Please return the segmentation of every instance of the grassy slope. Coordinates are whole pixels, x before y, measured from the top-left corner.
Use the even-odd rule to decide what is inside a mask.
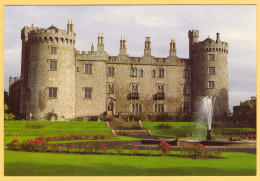
[[[5,175],[14,176],[24,176],[28,175],[41,176],[53,176],[57,175],[72,176],[90,176],[95,175],[106,176],[135,175],[139,176],[172,175],[234,175],[256,175],[256,155],[243,153],[223,153],[223,156],[227,159],[194,160],[185,158],[169,157],[155,157],[133,156],[128,156],[96,155],[84,155],[48,153],[41,153],[19,152],[5,150]]]
[[[151,130],[153,135],[177,138],[184,137],[182,136],[188,135],[192,132],[194,133],[196,138],[205,138],[206,132],[206,125],[202,123],[190,122],[142,122],[143,125],[145,129],[147,129]],[[225,138],[221,135],[237,135],[241,134],[254,133],[255,135],[256,130],[253,128],[212,128],[213,132],[217,139],[218,138]],[[156,129],[156,126],[163,123],[163,124],[170,124],[172,128],[168,129]],[[192,138],[189,136],[185,137],[188,138]]]
[[[62,135],[79,134],[83,133],[88,134],[93,134],[102,133],[107,135],[111,135],[111,131],[106,126],[105,122],[87,121],[89,122],[77,122],[73,121],[63,122],[39,121],[5,121],[4,124],[4,130],[5,134],[4,141],[5,144],[10,142],[15,139],[19,139],[21,141],[31,139],[35,139],[35,137],[40,136],[55,136]],[[26,124],[34,125],[36,124],[45,125],[45,127],[40,129],[30,128],[26,128]],[[119,140],[138,140],[138,139],[127,137],[121,137],[120,135]]]

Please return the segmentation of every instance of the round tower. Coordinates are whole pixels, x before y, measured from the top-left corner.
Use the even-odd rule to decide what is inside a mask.
[[[212,96],[216,98],[214,109],[214,120],[224,120],[229,112],[228,89],[228,64],[227,60],[228,48],[228,43],[220,41],[220,35],[218,32],[216,40],[213,40],[209,37],[203,41],[194,41],[194,37],[190,35],[195,31],[189,31],[190,45],[189,50],[190,55],[190,59],[193,65],[192,87],[193,101],[193,111],[195,107],[195,104],[199,97],[204,96]],[[200,32],[196,31],[197,35]]]
[[[35,120],[46,120],[48,114],[57,115],[59,120],[73,119],[75,116],[75,57],[74,48],[76,35],[73,31],[73,23],[69,21],[67,30],[60,30],[53,25],[47,29],[41,28],[41,29],[32,27],[28,35],[28,41],[26,42],[27,66],[27,83],[26,90],[27,94],[26,109],[26,118],[27,120],[31,118]]]

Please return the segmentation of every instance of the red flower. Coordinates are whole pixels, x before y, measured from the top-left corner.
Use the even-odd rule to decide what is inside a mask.
[[[20,140],[16,139],[12,141],[12,143],[19,142],[19,141]]]
[[[35,141],[31,141],[30,144],[34,145],[35,143]]]
[[[42,143],[42,141],[40,140],[36,140],[36,143]]]

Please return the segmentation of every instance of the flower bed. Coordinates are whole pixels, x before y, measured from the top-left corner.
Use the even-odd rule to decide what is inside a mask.
[[[27,142],[23,141],[21,144],[17,139],[12,141],[12,142],[7,144],[7,148],[10,150],[24,151],[33,152],[43,152],[66,153],[91,154],[110,154],[115,155],[148,156],[177,156],[197,159],[204,158],[220,158],[222,152],[216,149],[210,148],[206,148],[203,144],[193,146],[188,148],[182,143],[180,146],[180,152],[173,152],[172,150],[173,146],[169,145],[166,141],[162,141],[158,146],[158,150],[137,150],[140,148],[136,145],[131,147],[127,149],[124,149],[124,145],[118,145],[110,147],[105,143],[97,143],[99,144],[91,143],[86,143],[76,144],[75,142],[65,145],[57,145],[57,143],[49,143],[49,141],[67,140],[78,139],[82,139],[82,137],[86,138],[87,137],[82,136],[78,136],[73,134],[69,137],[70,136],[46,137],[39,137],[34,140],[28,140]],[[94,139],[110,139],[116,136],[94,135],[87,138]]]

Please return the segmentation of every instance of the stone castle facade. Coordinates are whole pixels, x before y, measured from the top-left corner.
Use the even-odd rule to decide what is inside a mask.
[[[208,38],[203,41],[198,41],[200,31],[194,30],[188,32],[189,44],[189,59],[177,57],[175,40],[170,40],[169,57],[152,57],[150,37],[145,37],[144,55],[140,57],[132,57],[127,54],[126,39],[121,37],[120,44],[120,52],[118,56],[110,56],[105,50],[104,37],[102,33],[98,35],[97,51],[92,43],[91,51],[78,51],[74,48],[76,41],[76,35],[72,21],[68,21],[67,30],[61,30],[53,26],[46,29],[35,27],[25,27],[21,30],[22,48],[21,78],[9,78],[10,85],[9,92],[11,99],[11,108],[14,113],[24,119],[45,120],[47,114],[51,112],[58,115],[58,120],[65,120],[86,119],[91,116],[99,116],[105,113],[116,115],[124,115],[144,113],[154,115],[164,112],[172,116],[187,115],[195,111],[195,104],[199,97],[208,95],[216,97],[216,107],[215,112],[218,117],[228,114],[228,75],[227,64],[228,44],[221,41],[218,32],[216,40]]]

